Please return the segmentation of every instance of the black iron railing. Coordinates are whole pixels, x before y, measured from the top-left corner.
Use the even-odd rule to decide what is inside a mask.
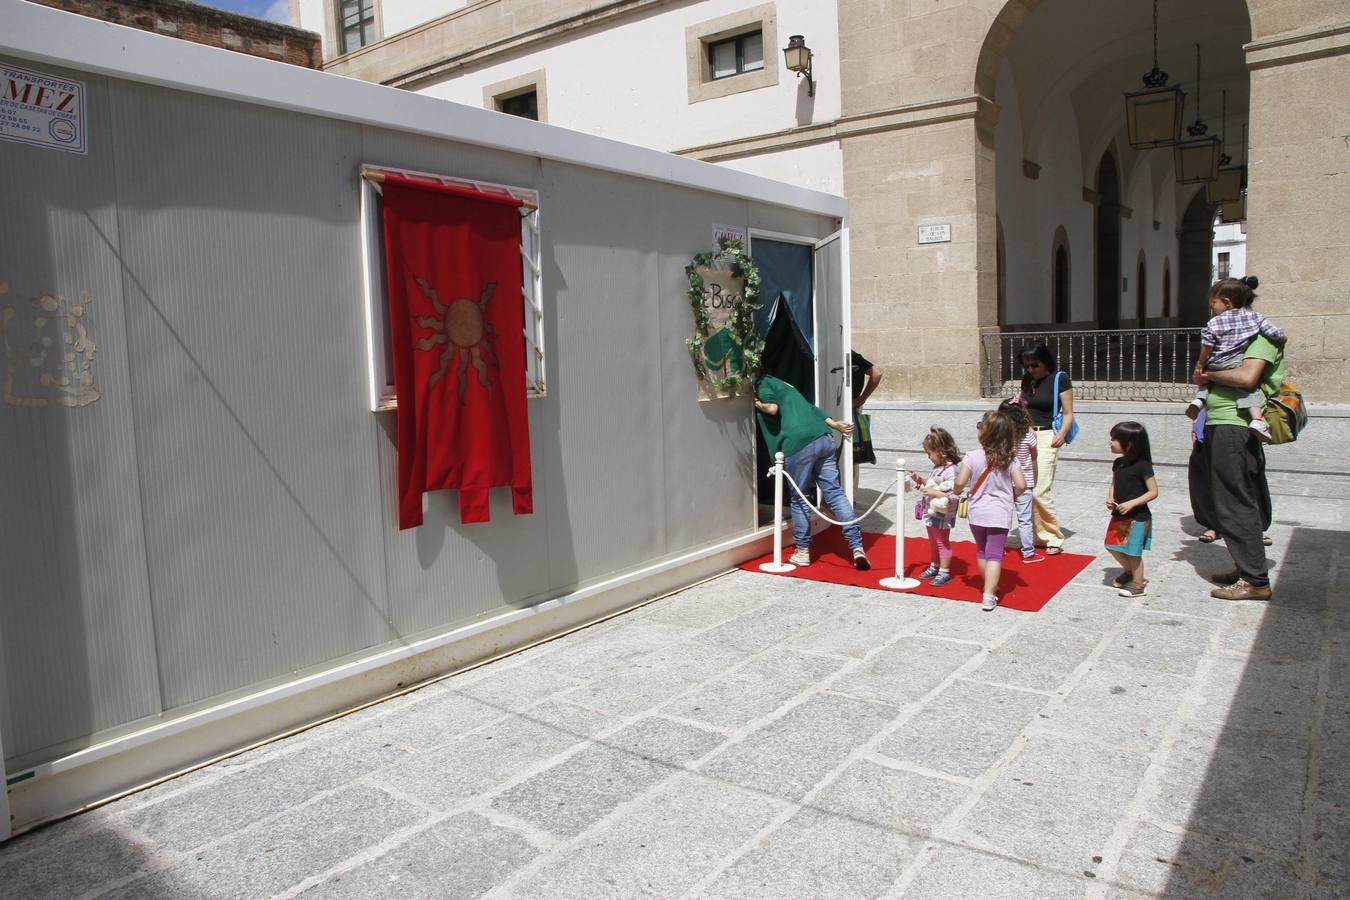
[[[982,396],[990,397],[1010,396],[1022,379],[1021,350],[1043,340],[1056,358],[1059,368],[1067,372],[1073,380],[1075,398],[1089,400],[1186,400],[1195,395],[1191,377],[1200,346],[1199,328],[1167,328],[1134,330],[990,332],[981,336],[982,370]]]

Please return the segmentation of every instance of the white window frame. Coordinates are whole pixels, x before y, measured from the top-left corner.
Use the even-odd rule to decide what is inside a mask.
[[[386,274],[383,263],[383,224],[381,219],[380,184],[364,176],[388,174],[511,197],[520,202],[521,221],[522,296],[526,366],[526,390],[528,399],[546,397],[544,331],[539,194],[533,189],[444,175],[372,165],[361,165],[361,227],[363,290],[366,316],[369,404],[372,411],[379,412],[397,409],[397,397],[393,383],[384,373],[390,371],[391,344],[388,339],[388,304],[386,294]]]

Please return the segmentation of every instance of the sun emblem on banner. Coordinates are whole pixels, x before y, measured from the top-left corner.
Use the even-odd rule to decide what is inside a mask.
[[[438,317],[426,316],[416,318],[417,325],[433,333],[416,341],[418,350],[429,351],[440,345],[446,345],[440,356],[440,367],[428,380],[428,391],[446,373],[453,358],[456,362],[457,398],[464,403],[468,365],[473,365],[480,383],[491,397],[492,389],[488,365],[499,368],[491,342],[496,337],[492,325],[485,318],[486,309],[495,292],[496,282],[488,283],[478,299],[458,298],[443,305],[437,291],[421,277],[415,276],[414,280],[432,305]]]

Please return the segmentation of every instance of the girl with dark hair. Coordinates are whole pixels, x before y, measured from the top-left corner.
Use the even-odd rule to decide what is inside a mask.
[[[976,543],[978,565],[983,581],[982,610],[991,612],[998,604],[997,588],[1001,572],[1003,555],[1016,495],[1026,490],[1026,483],[1014,456],[1017,427],[1009,415],[998,411],[984,413],[977,426],[977,433],[981,448],[966,455],[962,461],[954,488],[958,495],[971,485],[968,501],[969,524]]]
[[[1277,346],[1283,346],[1286,339],[1285,331],[1251,308],[1256,296],[1254,289],[1260,283],[1255,275],[1240,279],[1228,278],[1216,282],[1210,289],[1208,301],[1212,317],[1201,331],[1201,349],[1195,368],[1197,374],[1205,370],[1222,371],[1238,368],[1242,363],[1246,349],[1258,335],[1263,335]],[[1264,398],[1261,391],[1253,389],[1237,391],[1237,406],[1249,418],[1249,425],[1263,443],[1269,443],[1272,437],[1263,417]],[[1195,420],[1204,406],[1209,390],[1203,386],[1186,409],[1187,415]]]
[[[1032,508],[1035,544],[1046,548],[1046,555],[1056,555],[1062,552],[1064,534],[1058,522],[1052,493],[1058,450],[1066,443],[1074,421],[1072,382],[1068,374],[1057,369],[1054,356],[1044,342],[1024,347],[1021,357],[1024,372],[1021,385],[1020,398],[1030,417],[1032,430],[1037,440]],[[1056,410],[1064,416],[1057,430],[1053,425]]]
[[[1110,451],[1120,457],[1113,462],[1113,473],[1106,504],[1111,516],[1105,540],[1105,547],[1122,567],[1124,572],[1112,582],[1121,596],[1136,597],[1144,594],[1147,582],[1144,576],[1143,553],[1151,547],[1151,513],[1147,504],[1158,497],[1159,492],[1152,464],[1149,438],[1144,426],[1137,422],[1127,421],[1116,424],[1110,431]]]

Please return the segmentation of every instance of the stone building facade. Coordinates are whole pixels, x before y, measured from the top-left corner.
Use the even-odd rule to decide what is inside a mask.
[[[43,5],[126,26],[313,69],[322,68],[321,40],[317,34],[274,22],[238,14],[185,0],[31,0]]]
[[[889,371],[881,395],[894,399],[978,396],[985,334],[1013,330],[1104,330],[1193,325],[1203,320],[1203,290],[1209,279],[1213,213],[1203,186],[1178,184],[1170,150],[1133,151],[1125,140],[1123,96],[1151,66],[1150,5],[1144,0],[799,0],[672,2],[668,0],[362,0],[374,26],[373,40],[360,47],[339,46],[337,25],[343,4],[297,0],[298,22],[324,33],[327,70],[489,107],[523,87],[538,91],[546,120],[844,194],[850,201],[852,321],[855,345]],[[1263,308],[1291,331],[1291,369],[1317,401],[1350,401],[1350,252],[1341,213],[1350,201],[1350,80],[1350,7],[1340,0],[1161,0],[1156,43],[1159,63],[1187,92],[1186,120],[1203,119],[1247,171],[1247,271],[1261,275]],[[735,36],[738,15],[763,30],[763,68],[740,76],[746,90],[708,98],[673,60],[697,59],[709,42]],[[782,48],[789,34],[805,34],[815,54],[813,91],[783,68]],[[920,244],[919,227],[948,225],[950,241]]]

